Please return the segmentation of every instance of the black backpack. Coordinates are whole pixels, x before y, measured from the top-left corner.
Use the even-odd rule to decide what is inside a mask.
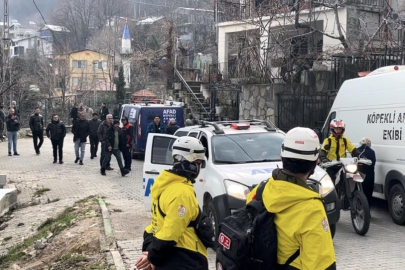
[[[215,240],[214,229],[212,223],[206,214],[203,211],[202,212],[200,206],[197,218],[189,223],[188,227],[193,227],[195,230],[196,234],[206,248],[213,248],[214,246]],[[158,210],[164,219],[166,215],[162,210],[160,206],[160,197],[159,195],[158,202]]]
[[[241,270],[245,269],[252,270],[259,270],[282,269],[287,266],[299,256],[299,250],[292,255],[283,266],[277,264],[277,233],[274,221],[275,215],[267,211],[262,201],[262,195],[267,181],[263,181],[259,186],[256,194],[256,198],[244,207],[236,211],[230,216],[223,220],[219,227],[218,245],[216,263],[217,270]]]

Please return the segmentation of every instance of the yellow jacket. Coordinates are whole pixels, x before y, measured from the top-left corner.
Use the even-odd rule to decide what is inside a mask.
[[[343,136],[339,138],[339,142],[333,135],[330,135],[329,137],[325,139],[321,149],[328,160],[332,161],[337,160],[341,158],[345,158],[346,156],[346,150],[350,153],[354,153],[352,152],[356,150],[356,148],[350,141],[347,137],[343,135]],[[331,145],[329,145],[329,144],[329,139],[331,143]],[[346,141],[346,146],[345,143],[345,139]],[[338,153],[339,157],[337,155]]]
[[[158,241],[152,241],[153,250],[163,250],[168,247],[156,247],[160,245],[170,245],[171,242],[175,247],[186,249],[193,252],[197,252],[206,257],[207,257],[207,250],[198,237],[193,227],[188,227],[189,223],[197,218],[199,209],[197,200],[194,191],[193,184],[184,177],[179,176],[168,171],[163,171],[156,179],[151,191],[152,203],[152,223],[146,227],[145,232],[148,234],[153,234],[153,238]],[[159,207],[166,216],[162,216],[158,208]],[[148,247],[149,253],[151,253],[151,249]],[[149,257],[153,256],[153,254],[149,254]]]
[[[328,269],[326,268],[333,266],[336,260],[334,248],[327,217],[320,195],[312,190],[304,183],[295,184],[290,181],[292,177],[284,175],[281,170],[275,170],[272,177],[267,183],[263,192],[263,201],[264,205],[268,211],[275,214],[275,223],[277,231],[278,243],[277,259],[279,264],[285,264],[288,259],[300,248],[300,256],[289,265],[297,269],[314,270]],[[248,196],[247,202],[249,202],[255,197],[257,186]],[[276,175],[286,179],[280,180],[273,180]],[[299,179],[298,181],[305,182]]]

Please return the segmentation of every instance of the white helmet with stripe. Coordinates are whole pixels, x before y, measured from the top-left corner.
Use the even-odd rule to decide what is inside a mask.
[[[174,142],[172,151],[172,155],[175,160],[186,160],[190,162],[193,162],[197,160],[204,160],[205,158],[205,148],[197,138],[184,136],[179,138]]]
[[[317,135],[313,130],[308,128],[296,127],[288,132],[285,137],[282,146],[281,156],[284,158],[301,159],[301,160],[316,161],[318,158],[320,147],[319,139]]]

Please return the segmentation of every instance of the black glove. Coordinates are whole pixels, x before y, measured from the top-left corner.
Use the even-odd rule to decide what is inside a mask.
[[[321,163],[325,163],[330,162],[327,158],[322,158],[321,161]]]

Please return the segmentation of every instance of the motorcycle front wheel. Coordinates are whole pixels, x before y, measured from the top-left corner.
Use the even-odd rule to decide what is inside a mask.
[[[352,224],[357,234],[361,235],[365,235],[368,232],[370,224],[370,220],[371,220],[369,204],[365,195],[362,191],[356,190],[353,194],[353,204],[352,202],[353,209],[351,209],[351,216]]]

